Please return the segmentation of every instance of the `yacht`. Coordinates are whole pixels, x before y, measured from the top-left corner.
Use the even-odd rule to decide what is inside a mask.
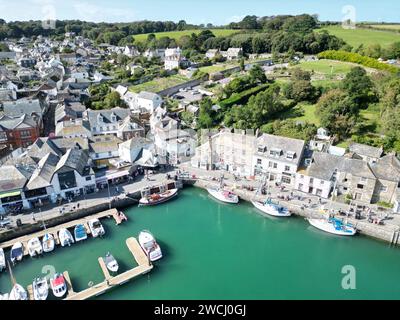
[[[278,204],[274,203],[270,200],[263,202],[256,201],[252,201],[252,204],[259,210],[268,215],[276,217],[289,217],[291,216],[291,212],[286,208]]]
[[[108,252],[104,258],[103,259],[106,266],[108,270],[114,273],[118,272],[119,267],[118,263],[114,257]]]
[[[87,233],[84,225],[83,224],[79,224],[75,226],[74,231],[75,241],[77,242],[82,241],[87,239]]]
[[[24,254],[23,251],[23,246],[21,242],[17,242],[12,246],[11,250],[11,254],[10,258],[12,263],[14,264],[22,260]]]
[[[28,295],[26,291],[21,285],[16,283],[13,287],[9,295],[9,300],[28,300]]]
[[[48,291],[49,291],[47,279],[45,278],[36,278],[33,282],[32,288],[33,288],[34,301],[35,300],[46,300],[48,296]]]
[[[65,279],[63,275],[59,273],[57,273],[51,278],[50,283],[50,285],[53,293],[55,297],[60,298],[64,297],[67,292],[67,285]]]
[[[103,236],[105,233],[105,232],[104,228],[99,220],[100,219],[93,219],[88,222],[91,233],[94,238]]]
[[[239,201],[239,197],[235,194],[234,193],[227,190],[221,189],[219,189],[207,188],[208,193],[213,197],[216,199],[225,203],[237,204]]]
[[[48,233],[44,235],[42,241],[43,251],[46,253],[51,252],[54,250],[55,244],[54,236],[53,235]]]
[[[350,224],[346,224],[342,221],[338,219],[334,218],[329,218],[328,220],[324,219],[308,219],[309,223],[316,228],[325,232],[337,235],[346,236],[354,236],[357,232],[357,230]]]
[[[172,189],[161,193],[158,193],[142,197],[139,201],[139,206],[152,206],[160,204],[165,202],[177,196],[178,192],[178,189]]]
[[[158,260],[162,258],[162,253],[160,248],[154,237],[149,231],[145,230],[140,232],[138,238],[140,245],[146,254],[152,262]]]
[[[74,243],[74,240],[72,235],[68,229],[64,228],[63,228],[59,230],[59,237],[60,243],[62,247],[69,246]]]
[[[29,256],[34,257],[42,254],[43,252],[42,244],[41,244],[40,240],[37,237],[30,239],[27,244]]]
[[[6,263],[4,251],[1,247],[0,250],[0,272],[1,272],[6,269]]]

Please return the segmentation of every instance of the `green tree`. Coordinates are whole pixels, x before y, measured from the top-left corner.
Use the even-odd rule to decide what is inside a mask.
[[[265,73],[261,66],[257,64],[256,64],[250,69],[249,74],[250,78],[253,83],[265,83],[267,80]]]
[[[126,106],[125,102],[121,99],[121,97],[119,93],[115,91],[113,91],[106,95],[106,96],[104,100],[105,108],[110,109],[117,107],[126,107]]]
[[[345,78],[342,82],[342,87],[358,106],[365,108],[367,104],[375,99],[375,94],[373,90],[374,86],[372,81],[363,67],[355,67],[347,74]]]
[[[215,118],[215,113],[212,109],[213,104],[210,98],[206,98],[201,101],[200,106],[199,114],[197,124],[199,128],[204,129],[209,129],[213,127],[214,123],[213,119]]]

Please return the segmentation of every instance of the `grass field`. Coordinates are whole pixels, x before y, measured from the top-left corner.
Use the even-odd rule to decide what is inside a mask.
[[[190,35],[193,33],[199,34],[202,30],[190,30],[178,31],[164,32],[154,33],[156,36],[156,38],[167,37],[174,39],[178,39],[183,36],[186,35]],[[238,30],[224,29],[210,29],[216,37],[217,36],[228,36],[234,33],[238,32]],[[135,41],[145,41],[147,38],[149,34],[141,34],[139,35],[134,35]]]
[[[400,31],[400,24],[370,24],[372,25],[367,25],[369,26],[376,29],[386,29],[396,31]]]
[[[379,44],[384,47],[385,47],[393,43],[393,42],[400,41],[400,35],[393,32],[387,31],[383,31],[367,29],[362,29],[360,28],[352,30],[353,29],[344,29],[340,26],[329,26],[321,29],[326,30],[330,33],[342,39],[352,46],[356,48],[361,44],[367,45],[374,44]]]
[[[282,119],[291,119],[296,121],[307,122],[319,126],[319,120],[316,116],[315,114],[316,106],[315,104],[303,103],[299,103],[292,109],[284,113],[279,117]]]
[[[232,68],[238,65],[230,64],[219,64],[217,65],[208,66],[204,67],[201,67],[200,70],[206,73],[213,73],[228,69]]]
[[[178,75],[174,75],[169,77],[163,78],[157,78],[151,81],[143,83],[138,85],[132,86],[128,89],[132,92],[138,93],[142,91],[158,92],[168,88],[189,81],[187,80],[189,79],[184,76]]]
[[[329,60],[320,60],[318,61],[310,61],[302,62],[295,66],[304,70],[309,71],[313,71],[316,73],[320,73],[326,75],[338,76],[339,75],[346,75],[354,66],[354,64],[339,61]]]

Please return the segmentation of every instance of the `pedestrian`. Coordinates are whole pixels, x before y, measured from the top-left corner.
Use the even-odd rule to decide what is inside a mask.
[[[32,213],[32,219],[35,223],[36,221],[36,219],[34,213]]]
[[[319,198],[319,204],[322,204],[322,200],[323,199]]]
[[[79,210],[80,204],[80,203],[77,203],[77,207]]]

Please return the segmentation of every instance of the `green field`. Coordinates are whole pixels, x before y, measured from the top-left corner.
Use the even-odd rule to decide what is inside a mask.
[[[201,67],[200,70],[206,73],[210,73],[209,74],[217,72],[224,70],[226,70],[237,66],[238,65],[230,64],[216,64],[218,65],[214,65],[203,67]]]
[[[316,105],[307,103],[303,102],[305,103],[300,103],[298,104],[292,109],[284,113],[279,117],[282,119],[291,119],[296,121],[307,122],[311,124],[316,124],[314,125],[319,126],[319,119],[315,116]]]
[[[156,38],[167,37],[174,39],[178,39],[183,36],[187,35],[191,35],[193,33],[199,34],[202,30],[201,29],[197,29],[195,30],[174,31],[168,32],[164,32],[154,33],[156,36]],[[217,36],[228,36],[234,33],[238,33],[238,30],[224,29],[210,29],[216,37]],[[146,41],[149,34],[139,34],[141,35],[134,35],[135,41]]]
[[[334,76],[343,75],[347,74],[355,65],[350,63],[338,61],[330,60],[320,60],[318,61],[310,61],[302,62],[295,66],[304,70],[321,74]]]
[[[396,31],[400,31],[400,24],[370,24],[372,25],[367,25],[369,26],[376,29],[384,29]]]
[[[143,83],[138,85],[132,86],[128,89],[132,92],[138,93],[142,91],[157,92],[161,91],[168,88],[181,84],[190,80],[186,77],[181,75],[174,75],[169,77],[163,78],[157,78],[151,81]]]
[[[322,30],[326,30],[330,33],[342,39],[355,48],[362,44],[367,45],[375,44],[379,44],[384,47],[385,47],[393,43],[393,42],[400,41],[400,35],[393,32],[358,28],[353,30],[351,29],[344,29],[340,26],[330,26],[320,29]]]

